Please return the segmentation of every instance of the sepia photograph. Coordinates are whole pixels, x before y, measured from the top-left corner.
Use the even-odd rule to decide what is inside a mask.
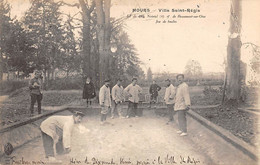
[[[260,108],[259,104],[260,82],[260,41],[259,0],[0,0],[0,165],[260,165]]]

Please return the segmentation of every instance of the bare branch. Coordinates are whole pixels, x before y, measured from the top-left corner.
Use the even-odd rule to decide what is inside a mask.
[[[82,12],[79,12],[75,14],[71,17],[73,18]]]
[[[76,15],[72,16],[70,14],[62,13],[62,15],[66,15],[68,17],[73,20],[82,21],[82,19],[76,18],[73,17]],[[80,13],[80,12],[79,11],[79,13]],[[78,14],[78,13],[77,12],[77,14]]]
[[[58,1],[60,2],[56,2],[60,5],[66,5],[70,7],[75,7],[79,8],[79,4],[78,3],[72,4],[67,3],[63,1]]]

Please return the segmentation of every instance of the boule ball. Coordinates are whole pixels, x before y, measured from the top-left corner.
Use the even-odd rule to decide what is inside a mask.
[[[6,155],[10,155],[13,151],[13,147],[11,143],[8,142],[8,143],[4,145],[4,151]]]

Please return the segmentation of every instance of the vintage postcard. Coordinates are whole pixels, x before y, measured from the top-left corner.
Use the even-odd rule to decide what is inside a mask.
[[[246,164],[255,165],[259,164],[260,130],[259,118],[260,60],[260,43],[259,0],[107,0],[0,0],[0,146],[0,164],[20,165],[53,164],[76,165],[154,165],[185,164],[204,165],[222,164],[231,165]]]

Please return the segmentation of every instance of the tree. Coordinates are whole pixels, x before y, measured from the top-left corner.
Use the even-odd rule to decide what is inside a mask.
[[[27,33],[22,27],[21,23],[16,20],[11,24],[10,30],[10,34],[8,39],[6,42],[6,51],[7,61],[8,67],[10,71],[17,71],[18,73],[18,77],[20,76],[19,72],[23,72],[23,76],[28,76],[30,72],[32,72],[33,71],[32,64],[33,63],[32,58],[34,52],[34,48],[31,46],[33,45],[32,41],[28,38]]]
[[[23,22],[26,28],[29,32],[28,35],[32,40],[34,44],[33,46],[36,50],[34,57],[34,63],[36,67],[43,69],[45,79],[48,86],[48,81],[52,72],[57,68],[57,62],[61,55],[61,47],[63,39],[63,33],[61,23],[61,14],[59,11],[61,4],[53,1],[55,0],[31,0],[31,6],[27,12],[25,13],[25,17],[23,18]]]
[[[187,77],[197,79],[200,77],[201,77],[202,73],[202,68],[199,62],[195,60],[189,60],[186,65],[185,67],[185,71],[184,72]]]
[[[74,29],[73,22],[73,18],[69,15],[65,23],[63,28],[64,34],[63,38],[64,37],[61,48],[61,56],[58,60],[57,65],[59,69],[61,69],[67,73],[66,76],[68,77],[70,72],[73,71],[79,71],[80,69],[79,65],[80,63],[80,59],[79,50],[76,48],[78,47],[77,45],[78,43],[76,42],[75,35],[73,31]]]
[[[0,66],[1,64],[0,73],[0,79],[2,79],[3,73],[4,72],[10,73],[8,72],[11,71],[18,71],[18,77],[21,71],[26,76],[28,75],[31,69],[30,64],[31,66],[31,63],[30,58],[33,52],[32,43],[29,38],[28,39],[27,33],[22,27],[21,23],[16,20],[16,18],[11,18],[10,15],[10,7],[8,3],[3,0],[0,0],[0,23],[1,21],[0,30]]]
[[[6,47],[7,49],[6,42],[4,41],[8,40],[9,36],[11,33],[10,29],[11,25],[10,10],[10,5],[4,0],[0,0],[0,80],[4,79],[3,78],[3,73],[7,71],[7,62]]]
[[[118,26],[117,28],[113,28],[116,26],[112,23],[111,27],[113,30],[111,34],[111,43],[117,47],[117,51],[112,54],[110,70],[111,74],[110,73],[111,78],[115,78],[120,77],[123,79],[131,80],[133,77],[137,77],[141,79],[145,78],[144,77],[144,73],[140,66],[140,61],[138,57],[137,51],[135,47],[131,42],[127,33],[123,30],[122,26]]]
[[[153,77],[152,76],[152,72],[150,66],[147,71],[147,81],[150,82],[152,81]]]
[[[231,0],[230,21],[230,27],[229,29],[230,35],[228,39],[227,54],[227,65],[226,70],[227,84],[227,101],[233,101],[237,102],[240,96],[240,64],[241,42],[240,36],[241,28],[241,0]]]

